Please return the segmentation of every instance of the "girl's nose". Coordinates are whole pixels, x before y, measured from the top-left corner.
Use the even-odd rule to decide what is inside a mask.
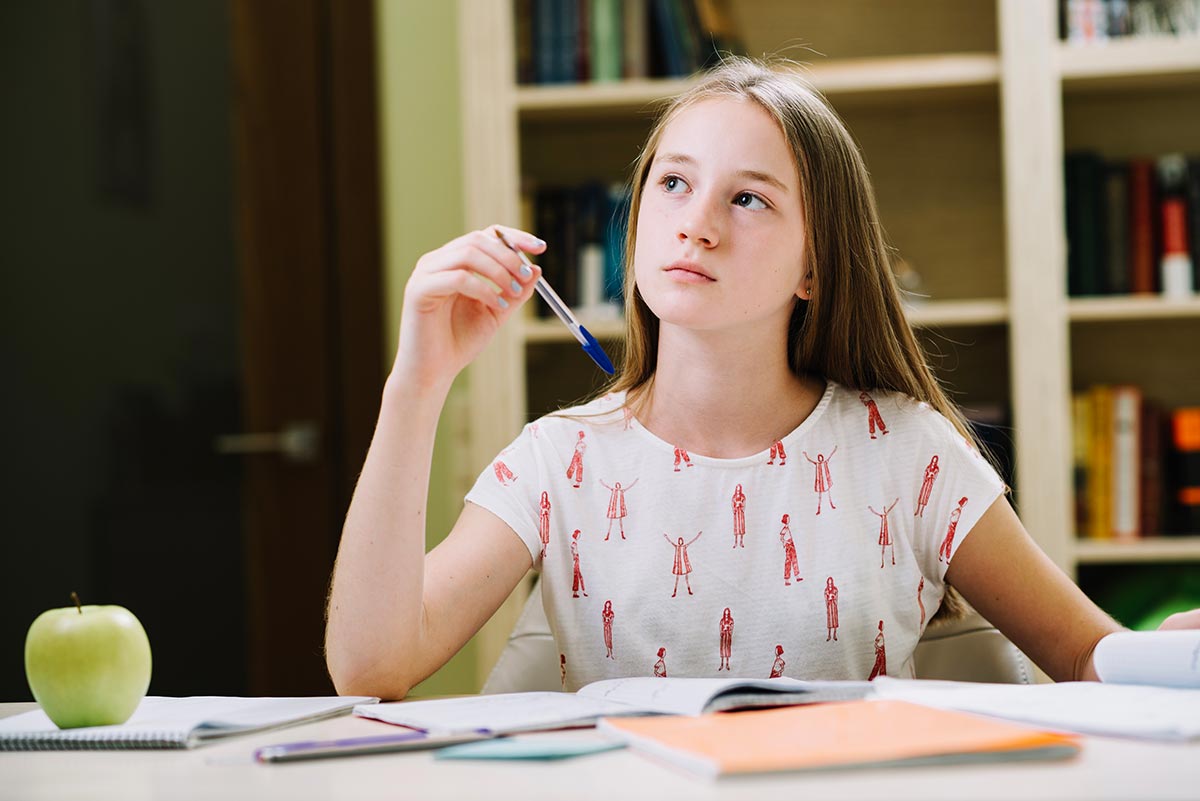
[[[719,244],[720,238],[718,219],[718,212],[712,208],[712,202],[697,196],[689,205],[680,223],[677,233],[677,237],[680,243],[692,241],[704,248],[713,248]]]

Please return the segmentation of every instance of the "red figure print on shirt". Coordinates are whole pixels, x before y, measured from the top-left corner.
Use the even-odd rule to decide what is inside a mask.
[[[817,515],[821,514],[821,502],[824,495],[829,493],[829,508],[836,510],[831,494],[832,480],[829,463],[837,449],[836,445],[831,452],[826,456],[819,453],[815,461],[802,450],[802,454],[815,468],[814,490],[818,495],[818,502]]]
[[[563,689],[565,689],[566,681],[566,661],[565,654],[560,653],[560,670],[561,682]]]
[[[546,491],[542,491],[539,506],[539,534],[542,545],[540,555],[544,559],[546,555],[546,550],[549,543],[550,535],[550,516],[551,504]]]
[[[746,525],[745,518],[745,509],[746,497],[741,484],[737,484],[732,497],[733,523],[734,535],[733,548],[744,547],[744,538]]]
[[[837,630],[839,626],[838,609],[838,596],[839,592],[831,575],[827,580],[824,592],[827,614],[827,642],[831,640],[837,641]]]
[[[917,601],[920,611],[920,616],[919,625],[923,625],[925,621],[926,613],[923,601],[922,595],[924,584],[924,580],[921,576],[917,590]]]
[[[784,572],[785,586],[790,586],[792,577],[799,581],[803,580],[800,574],[796,551],[789,525],[789,515],[784,514],[781,519],[782,526],[779,536],[784,549]]]
[[[585,432],[581,430],[578,433],[578,438],[574,448],[573,456],[566,473],[567,479],[573,479],[573,488],[579,488],[583,477],[583,459],[586,449]]]
[[[873,507],[868,507],[870,511],[881,519],[880,529],[878,539],[878,543],[881,548],[881,570],[884,566],[884,561],[887,550],[891,547],[891,564],[895,566],[894,545],[890,532],[888,521],[888,515],[899,501],[898,497],[892,504],[888,506],[881,512],[876,511]]]
[[[775,648],[775,659],[770,672],[769,678],[778,678],[782,677],[786,662],[783,658],[784,649],[781,644],[777,644]]]
[[[609,520],[608,530],[604,539],[607,542],[611,533],[611,525],[614,520],[618,522],[622,541],[626,539],[623,527],[623,520],[627,515],[627,509],[625,499],[625,493],[633,488],[639,479],[635,479],[633,483],[623,487],[620,481],[611,486],[601,480],[600,483],[611,492],[610,499],[606,515]]]
[[[629,430],[632,426],[634,418],[634,413],[632,408],[627,406],[622,408],[623,416],[623,430]]]
[[[673,472],[680,472],[680,467],[681,463],[690,468],[693,465],[687,450],[679,447],[674,447],[674,467]]]
[[[770,447],[769,458],[768,465],[774,465],[778,455],[780,467],[786,465],[786,453],[782,441],[776,440]]]
[[[603,631],[603,635],[606,648],[606,658],[613,658],[613,640],[612,631],[613,621],[615,614],[612,609],[612,600],[606,600],[602,613]]]
[[[586,598],[588,594],[585,589],[584,582],[581,572],[578,548],[578,542],[581,531],[577,529],[573,532],[570,546],[573,562],[573,577],[572,584],[573,598],[578,598],[581,591]]]
[[[516,480],[516,477],[511,470],[503,461],[498,460],[492,464],[494,473],[498,482],[503,486],[508,486]]]
[[[665,647],[660,647],[657,653],[658,659],[654,665],[653,670],[654,677],[664,678],[668,677],[665,662]]]
[[[922,484],[917,502],[917,506],[914,516],[919,516],[923,517],[923,512],[929,500],[934,482],[940,470],[939,463],[939,456],[935,454],[925,469]]]
[[[719,623],[720,643],[720,665],[718,669],[730,670],[730,659],[731,655],[734,621],[732,617],[730,608],[726,607],[721,618]]]
[[[881,619],[878,624],[878,633],[874,639],[875,661],[869,676],[868,680],[872,680],[881,675],[887,675],[886,668],[886,660],[885,643],[883,631],[883,622]]]
[[[530,424],[530,429],[532,434],[535,439],[539,438],[539,424],[535,422]]]
[[[679,577],[683,575],[689,596],[694,594],[690,586],[690,575],[692,569],[688,555],[687,548],[701,536],[702,531],[689,541],[685,543],[682,537],[678,537],[676,542],[672,542],[668,534],[664,533],[664,537],[670,545],[674,546],[675,552],[672,573],[675,577],[674,589],[671,597],[676,597]]]
[[[880,431],[880,435],[885,435],[889,433],[876,403],[868,393],[864,391],[859,394],[860,401],[868,408],[868,419],[870,439],[877,439],[876,434],[877,427]]]
[[[969,499],[963,496],[958,502],[957,506],[950,514],[948,529],[939,551],[939,562],[944,561],[949,563],[957,524],[961,516],[962,508]]]

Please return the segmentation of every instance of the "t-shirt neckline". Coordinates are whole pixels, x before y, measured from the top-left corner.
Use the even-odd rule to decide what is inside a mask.
[[[806,418],[795,428],[779,441],[789,444],[815,426],[830,405],[838,385],[830,379],[823,379],[826,383],[824,391],[817,404]],[[744,457],[724,458],[707,456],[689,451],[688,456],[693,463],[726,468],[738,468],[762,462],[769,455],[770,447]],[[633,416],[631,420],[633,429],[641,436],[646,438],[657,446],[673,452],[676,446],[664,440],[645,427],[637,417]],[[621,399],[622,405],[625,400],[624,394]]]

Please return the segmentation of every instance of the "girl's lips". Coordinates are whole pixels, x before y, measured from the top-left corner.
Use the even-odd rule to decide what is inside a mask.
[[[716,280],[708,275],[700,266],[693,263],[683,262],[677,262],[668,266],[665,271],[674,280],[687,283],[710,283]]]

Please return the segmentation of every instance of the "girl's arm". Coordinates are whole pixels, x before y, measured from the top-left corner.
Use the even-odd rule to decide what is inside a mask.
[[[1003,495],[992,504],[954,552],[945,577],[975,609],[1002,632],[1054,680],[1097,680],[1091,656],[1100,639],[1123,628],[1093,603],[1036,545]]]
[[[490,513],[468,504],[447,539],[426,557],[426,509],[436,424],[453,379],[489,343],[498,328],[532,293],[537,274],[521,275],[521,261],[488,230],[469,233],[420,258],[406,287],[397,358],[384,390],[378,423],[346,517],[336,562],[327,613],[326,661],[338,693],[400,698],[449,659],[502,603],[532,563],[530,553],[514,531]],[[543,248],[530,234],[505,228],[509,241],[533,253]],[[505,290],[500,295],[484,279]]]

